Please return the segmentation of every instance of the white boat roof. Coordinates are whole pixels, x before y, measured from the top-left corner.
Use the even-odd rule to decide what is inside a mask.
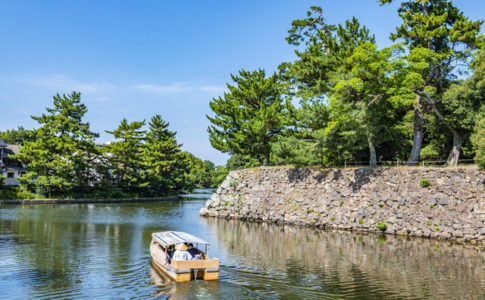
[[[161,244],[166,245],[172,245],[186,242],[187,243],[193,243],[204,244],[208,245],[210,244],[206,241],[202,239],[188,233],[175,231],[166,231],[162,232],[159,232],[153,233],[153,237],[157,239]]]

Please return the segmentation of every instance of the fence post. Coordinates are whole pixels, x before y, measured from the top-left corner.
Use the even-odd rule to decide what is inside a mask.
[[[346,161],[344,161],[344,168],[346,168]]]
[[[422,166],[423,170],[425,166],[425,162],[423,161],[422,161]]]

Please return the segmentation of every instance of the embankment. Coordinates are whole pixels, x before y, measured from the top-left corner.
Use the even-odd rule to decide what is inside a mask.
[[[43,204],[72,204],[95,203],[122,203],[143,202],[170,201],[177,200],[180,196],[170,196],[166,197],[140,198],[104,198],[100,199],[96,198],[72,199],[38,199],[32,200],[10,199],[4,200],[0,199],[0,205],[10,204],[17,205]]]
[[[485,173],[475,168],[372,168],[346,169],[279,168],[266,167],[262,168],[232,171],[200,212],[202,216],[259,221],[286,224],[303,225],[346,230],[383,232],[395,234],[445,239],[460,242],[485,243]]]

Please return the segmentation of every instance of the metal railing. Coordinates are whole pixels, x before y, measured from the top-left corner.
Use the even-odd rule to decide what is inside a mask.
[[[412,162],[406,161],[402,161],[398,160],[396,161],[377,161],[375,166],[384,167],[396,167],[415,166],[428,167],[426,166],[433,167],[453,167],[448,165],[446,160],[425,160]],[[339,164],[334,164],[328,167],[361,167],[370,166],[370,161],[345,161]],[[467,166],[475,164],[473,159],[462,159],[458,161],[457,166]]]
[[[402,160],[397,160],[395,161],[377,161],[375,167],[407,167],[411,166],[428,167],[455,167],[447,165],[447,160],[423,160],[414,162],[410,162]],[[341,161],[343,162],[334,163],[322,166],[319,167],[332,168],[362,167],[370,167],[370,161]],[[470,166],[475,164],[474,159],[459,159],[457,166]],[[265,165],[268,166],[289,166],[293,165],[297,166],[298,165],[293,163],[287,162],[281,162]],[[316,167],[319,165],[300,165],[303,167]]]

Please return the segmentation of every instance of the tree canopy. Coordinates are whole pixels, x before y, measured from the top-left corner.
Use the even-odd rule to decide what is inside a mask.
[[[224,152],[246,155],[256,158],[262,165],[270,162],[271,144],[284,127],[283,116],[286,110],[283,94],[283,88],[278,81],[279,77],[276,73],[267,78],[264,70],[260,69],[256,71],[239,71],[238,75],[230,75],[236,85],[227,85],[229,92],[225,93],[223,97],[215,98],[209,103],[215,117],[207,116],[212,125],[208,128],[210,141],[213,147]]]
[[[295,50],[296,60],[281,63],[277,80],[272,81],[280,87],[278,96],[285,104],[271,114],[273,126],[261,126],[278,130],[259,131],[260,127],[247,124],[261,124],[261,115],[247,107],[247,101],[255,93],[250,90],[257,86],[259,95],[270,94],[274,86],[257,83],[245,70],[243,78],[232,76],[237,86],[228,85],[229,92],[210,102],[216,117],[210,117],[209,135],[214,148],[232,154],[230,162],[235,161],[241,166],[254,159],[260,163],[308,165],[320,164],[324,166],[342,164],[346,161],[366,161],[372,166],[388,160],[407,160],[409,164],[415,164],[421,158],[446,161],[451,165],[457,164],[460,157],[472,158],[477,150],[469,140],[478,121],[478,113],[485,99],[477,94],[482,76],[479,53],[485,49],[485,38],[480,32],[483,21],[472,21],[448,0],[402,0],[397,12],[403,21],[389,37],[396,43],[389,47],[379,48],[371,32],[354,17],[341,24],[331,24],[326,21],[323,8],[311,6],[305,18],[292,21],[286,40]],[[394,0],[378,0],[382,6]],[[471,72],[475,74],[468,80],[462,80]]]

